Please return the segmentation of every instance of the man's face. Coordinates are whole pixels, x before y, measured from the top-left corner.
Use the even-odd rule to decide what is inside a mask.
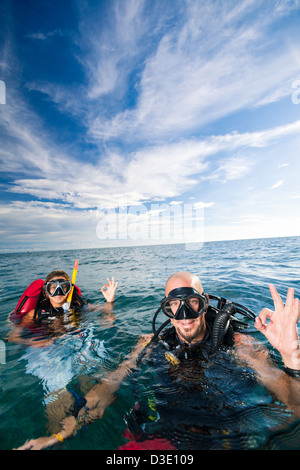
[[[171,319],[171,323],[175,328],[178,335],[180,339],[189,343],[194,342],[200,341],[204,338],[206,330],[205,319],[205,313],[199,317],[191,319],[177,320]]]
[[[205,315],[203,313],[200,317],[188,319],[180,320],[171,319],[171,323],[175,328],[178,335],[180,339],[189,343],[194,342],[200,341],[204,338],[206,330]],[[183,277],[182,279],[177,279],[169,283],[166,287],[166,296],[174,289],[180,287],[195,287],[190,280]],[[196,298],[191,297],[189,300],[189,304],[193,310],[197,312],[199,307],[199,300],[195,297]],[[170,307],[175,315],[181,301],[175,299],[174,301],[170,302]]]

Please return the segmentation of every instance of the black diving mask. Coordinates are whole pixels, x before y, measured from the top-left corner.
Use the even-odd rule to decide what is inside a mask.
[[[48,295],[52,297],[57,296],[63,296],[67,295],[70,291],[72,287],[71,282],[65,279],[54,279],[52,280],[51,280],[45,284],[45,289]]]
[[[164,298],[161,302],[161,308],[164,313],[171,319],[180,320],[196,318],[200,317],[207,309],[209,303],[209,299],[206,294],[202,295],[197,291],[193,288],[189,287],[180,287],[172,290],[167,297]]]

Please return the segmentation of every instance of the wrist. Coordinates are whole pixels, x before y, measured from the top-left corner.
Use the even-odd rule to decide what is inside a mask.
[[[55,438],[57,443],[58,442],[63,443],[65,439],[60,431],[59,433],[54,434],[51,436],[54,440]]]
[[[56,433],[58,434],[52,434],[49,438],[48,436],[47,446],[52,446],[64,442],[64,440],[60,433]]]
[[[282,359],[285,367],[290,368],[288,369],[299,370],[300,372],[300,363],[299,350],[297,350],[293,355],[281,354]]]

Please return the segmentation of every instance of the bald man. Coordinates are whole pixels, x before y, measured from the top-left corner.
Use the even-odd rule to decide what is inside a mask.
[[[300,314],[300,310],[299,299],[295,299],[293,289],[289,289],[287,294],[286,305],[284,305],[277,291],[273,285],[269,286],[274,303],[275,311],[265,308],[264,307],[255,321],[255,326],[260,332],[264,334],[274,348],[278,350],[281,355],[283,363],[287,371],[291,370],[300,371],[300,355],[297,325]],[[204,339],[206,332],[205,312],[197,318],[180,320],[170,319],[179,337],[184,342],[195,343]],[[171,292],[181,287],[187,287],[195,289],[200,294],[204,295],[202,284],[198,276],[188,272],[177,272],[168,279],[165,288],[165,296],[168,297]],[[245,354],[246,344],[249,354],[249,335],[246,340],[243,335],[235,334],[235,338],[237,347],[237,352],[245,359]],[[251,356],[255,355],[252,351]],[[294,376],[298,375],[296,371]],[[270,320],[268,324],[266,320]]]

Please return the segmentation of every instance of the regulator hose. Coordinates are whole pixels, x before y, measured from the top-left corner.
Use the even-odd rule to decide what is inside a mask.
[[[231,303],[226,303],[222,309],[218,312],[215,318],[211,335],[211,351],[214,352],[218,349],[222,341],[228,330],[231,325],[230,325],[232,317],[236,311],[235,306]]]

